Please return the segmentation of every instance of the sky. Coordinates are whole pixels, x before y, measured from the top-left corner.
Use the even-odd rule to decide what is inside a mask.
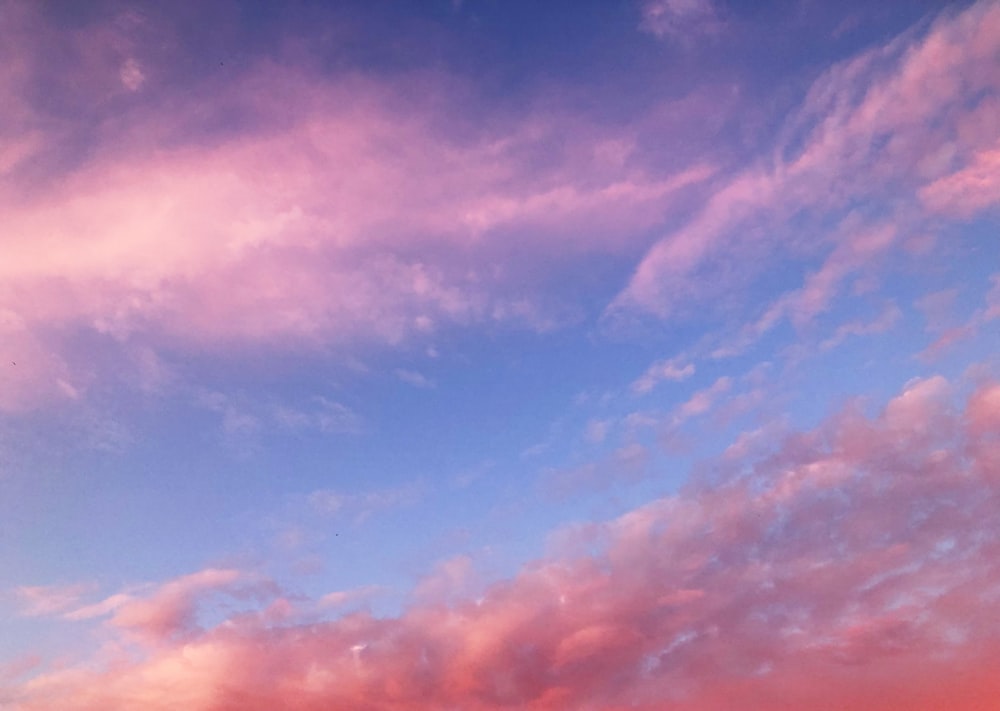
[[[1000,709],[1000,190],[1000,2],[647,0],[212,1],[0,0],[0,710],[539,711]]]

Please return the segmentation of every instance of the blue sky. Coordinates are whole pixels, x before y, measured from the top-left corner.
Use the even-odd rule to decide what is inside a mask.
[[[21,711],[48,708],[354,708],[597,708],[774,708],[783,691],[861,708],[935,707],[931,690],[899,679],[969,677],[964,695],[993,693],[985,671],[1000,629],[973,621],[996,613],[996,518],[1000,283],[1000,7],[994,2],[823,3],[654,0],[621,2],[223,3],[29,3],[0,1],[0,212],[0,483],[0,706]],[[845,658],[866,672],[845,687]],[[248,671],[259,664],[273,674],[266,688]],[[714,647],[720,629],[734,641],[731,653]],[[836,570],[828,586],[811,584],[818,570]],[[544,634],[523,619],[552,619]]]

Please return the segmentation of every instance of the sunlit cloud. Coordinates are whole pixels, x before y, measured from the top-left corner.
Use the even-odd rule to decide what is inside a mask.
[[[334,709],[613,710],[993,708],[1000,654],[1000,251],[997,247],[1000,7],[993,1],[877,7],[698,0],[623,0],[562,9],[529,2],[269,4],[36,3],[0,0],[0,597],[0,708],[16,711]]]
[[[711,277],[716,273],[738,273],[724,268],[733,251],[743,260],[793,247],[798,250],[801,237],[779,225],[802,210],[821,223],[824,217],[879,197],[891,204],[918,192],[935,211],[957,203],[946,195],[964,180],[970,182],[958,214],[968,214],[992,206],[987,166],[997,138],[996,124],[998,83],[996,73],[988,70],[1000,36],[1000,14],[992,3],[981,3],[959,14],[950,14],[936,21],[922,38],[905,37],[837,65],[816,80],[801,106],[790,116],[772,158],[734,177],[709,199],[704,209],[682,228],[664,237],[649,251],[614,304],[614,309],[639,308],[665,317],[719,292],[727,283]],[[890,235],[912,219],[911,209],[893,211],[891,224],[854,224],[861,241],[836,243],[827,267],[809,278],[798,296],[800,320],[812,312],[827,293],[828,278],[844,273],[846,249],[861,266],[865,251],[876,247],[875,234]]]
[[[65,611],[75,606],[83,596],[91,590],[92,586],[84,584],[65,586],[21,586],[15,589],[14,593],[21,607],[21,614],[28,616],[45,616],[54,615]]]
[[[82,162],[36,186],[28,196],[16,186],[17,168],[0,188],[6,219],[0,300],[8,354],[25,365],[0,387],[0,404],[10,409],[44,399],[81,395],[91,382],[66,335],[78,328],[129,347],[179,347],[200,352],[276,343],[303,349],[369,342],[393,344],[450,326],[499,321],[545,330],[556,318],[538,298],[513,291],[521,264],[503,257],[506,234],[515,229],[540,234],[535,251],[540,263],[559,253],[620,252],[636,241],[621,239],[655,223],[683,189],[712,175],[703,165],[657,173],[601,148],[617,137],[568,115],[527,113],[496,129],[471,129],[450,108],[463,101],[443,80],[427,79],[426,100],[414,98],[399,106],[397,79],[313,76],[301,68],[264,63],[237,76],[216,98],[248,115],[245,127],[204,136],[190,126],[207,110],[200,95],[172,97],[178,105],[168,113],[133,108],[134,116],[114,137],[98,136]],[[127,90],[136,92],[148,82],[136,59],[128,58],[120,71]],[[18,167],[40,158],[12,136],[1,143]],[[30,116],[32,88],[24,81],[6,89]],[[530,157],[533,150],[550,151],[559,143],[553,162],[541,171]],[[171,136],[169,149],[150,149],[144,135]],[[111,69],[100,64],[75,69],[97,75]],[[85,42],[108,42],[97,28]],[[281,96],[280,102],[261,102],[263,95]],[[135,149],[125,156],[116,148],[123,144]]]
[[[955,387],[939,376],[911,383],[871,420],[851,408],[813,430],[788,436],[766,457],[739,463],[729,456],[718,464],[747,473],[699,484],[576,534],[601,541],[599,553],[542,560],[472,599],[436,602],[466,584],[469,559],[448,561],[420,586],[420,601],[397,618],[377,619],[361,611],[330,622],[269,626],[256,616],[242,616],[200,632],[193,622],[199,599],[216,590],[238,591],[247,578],[232,570],[207,570],[165,584],[149,595],[116,607],[112,626],[149,632],[147,659],[101,672],[54,672],[7,692],[16,709],[120,707],[127,698],[162,707],[184,702],[194,709],[241,704],[243,708],[311,708],[316,705],[422,708],[429,704],[487,709],[518,705],[525,708],[606,707],[615,703],[650,709],[668,699],[679,708],[712,708],[736,693],[762,709],[781,707],[790,688],[802,703],[853,703],[875,709],[930,703],[946,692],[967,705],[998,690],[988,671],[995,647],[998,533],[993,515],[999,494],[996,479],[1000,389],[994,382],[976,387],[963,407],[955,406]],[[341,604],[354,593],[329,595],[322,604]],[[243,594],[255,600],[259,589],[250,583]]]

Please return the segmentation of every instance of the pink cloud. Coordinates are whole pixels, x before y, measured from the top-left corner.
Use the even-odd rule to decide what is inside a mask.
[[[79,586],[63,589],[41,588],[20,588],[19,596],[32,602],[23,614],[36,615],[59,615],[67,620],[78,621],[104,618],[113,627],[127,632],[145,643],[157,645],[188,637],[200,631],[198,624],[200,610],[211,596],[221,594],[233,598],[257,601],[272,599],[277,593],[277,588],[270,582],[234,569],[209,568],[192,574],[186,575],[156,586],[137,586],[114,594],[94,603],[82,605],[82,596],[94,586]]]
[[[970,164],[951,174],[938,179],[921,189],[920,198],[931,210],[964,217],[969,217],[984,209],[996,207],[1000,202],[1000,153],[1000,148],[976,153]],[[1000,110],[994,118],[1000,122]]]
[[[692,376],[695,371],[695,366],[690,363],[684,363],[683,358],[673,358],[666,360],[662,360],[652,364],[631,386],[632,391],[638,394],[644,394],[652,390],[661,382],[665,381],[680,382]]]
[[[946,329],[926,348],[917,355],[917,357],[928,362],[932,362],[954,345],[974,336],[976,332],[974,324],[966,324]]]
[[[993,275],[989,278],[991,286],[986,292],[983,305],[963,320],[956,319],[950,313],[955,294],[948,291],[928,295],[918,302],[918,306],[924,311],[927,322],[926,330],[935,335],[935,339],[917,356],[931,362],[957,343],[976,337],[987,327],[990,322],[1000,316],[1000,277]]]
[[[21,608],[21,614],[28,616],[49,616],[61,613],[77,605],[82,597],[91,590],[92,586],[84,584],[65,586],[22,586],[15,589],[13,593]]]
[[[542,560],[472,598],[450,594],[468,584],[469,559],[449,560],[422,587],[421,599],[399,617],[378,619],[362,612],[327,622],[276,622],[245,615],[204,631],[192,624],[192,599],[234,585],[240,576],[232,571],[208,571],[169,583],[130,610],[119,608],[113,624],[152,631],[156,641],[143,660],[118,663],[104,671],[69,670],[44,674],[2,692],[14,711],[145,708],[236,709],[406,709],[459,707],[476,711],[514,707],[529,709],[723,709],[740,705],[755,708],[882,709],[995,708],[1000,686],[993,667],[1000,648],[1000,532],[995,513],[1000,507],[1000,385],[985,381],[959,407],[952,384],[937,377],[912,382],[871,420],[849,408],[812,431],[790,434],[766,447],[743,447],[719,464],[732,473],[714,483],[696,482],[675,496],[657,500],[608,523],[587,525],[580,552]]]
[[[841,227],[837,245],[818,269],[806,276],[802,287],[785,293],[772,302],[757,319],[743,326],[735,336],[728,336],[711,350],[711,357],[715,359],[727,358],[744,352],[786,319],[800,330],[812,324],[818,316],[830,308],[842,290],[844,281],[861,273],[870,273],[876,270],[880,261],[897,242],[898,231],[893,225],[880,225],[857,228],[854,220],[848,218]],[[879,332],[892,325],[893,316],[891,311],[870,325],[850,324],[839,327],[829,338],[825,339],[821,347],[829,348],[843,341],[847,335]],[[801,346],[797,349],[801,352],[806,348]]]
[[[968,419],[970,429],[976,434],[983,437],[991,437],[995,440],[1000,433],[1000,384],[990,384],[978,390],[970,400],[966,414]]]
[[[318,607],[323,608],[338,608],[349,604],[367,601],[384,590],[377,586],[365,586],[357,589],[336,591],[326,594],[319,599],[317,603]]]
[[[732,378],[723,375],[708,387],[698,391],[676,409],[673,418],[674,424],[678,425],[691,418],[705,414],[713,407],[719,397],[729,391],[732,385]]]
[[[71,117],[43,117],[30,101],[32,69],[45,74],[44,58],[25,48],[28,67],[0,83],[4,103],[24,107],[22,124],[35,130],[0,133],[0,162],[12,170],[0,182],[0,205],[6,226],[0,239],[0,330],[4,331],[2,355],[22,368],[0,379],[0,407],[11,409],[84,391],[103,366],[87,366],[75,352],[68,334],[85,330],[121,344],[124,350],[170,348],[221,352],[239,345],[281,344],[291,348],[402,342],[448,326],[499,321],[542,330],[559,322],[561,310],[538,295],[550,274],[573,256],[641,250],[644,232],[672,210],[681,192],[710,178],[713,168],[698,164],[665,173],[645,166],[624,131],[613,132],[556,110],[532,110],[502,122],[477,123],[469,91],[447,76],[421,75],[422,92],[402,91],[398,81],[346,75],[320,76],[298,66],[262,64],[245,69],[224,86],[191,87],[184,94],[156,83],[155,57],[135,59],[120,22],[112,32],[99,25],[73,31],[81,53],[98,58],[73,67],[75,92],[135,94],[124,118],[108,119],[102,130],[82,138],[87,159],[38,180],[17,179],[17,171],[63,149],[74,131]],[[240,130],[206,132],[214,111],[233,110],[247,117]],[[57,45],[58,33],[18,4],[29,25]]]
[[[239,571],[230,569],[208,569],[176,579],[163,585],[150,596],[129,600],[115,607],[111,622],[114,626],[136,632],[147,638],[158,641],[190,634],[197,629],[197,602],[207,594],[221,590],[232,590],[237,583],[241,582],[242,575]]]
[[[841,241],[819,270],[808,276],[802,288],[791,296],[789,307],[793,323],[800,325],[810,322],[820,313],[826,310],[836,295],[842,281],[849,275],[858,271],[864,266],[869,266],[889,250],[897,236],[897,231],[892,225],[882,225],[851,234]]]
[[[814,217],[818,223],[859,200],[922,198],[931,210],[967,214],[996,204],[989,171],[998,136],[1000,80],[991,68],[1000,42],[1000,12],[994,3],[980,2],[959,13],[944,13],[919,40],[907,35],[833,67],[813,84],[802,104],[785,125],[771,160],[749,168],[718,188],[692,220],[654,245],[640,262],[630,281],[608,309],[610,315],[634,309],[665,317],[674,316],[726,290],[744,287],[750,264],[768,264],[778,249],[797,254],[817,249],[815,238],[809,245],[800,234],[781,229],[781,224],[794,215]],[[800,319],[806,319],[834,294],[832,286],[864,263],[839,262],[811,276],[798,296]],[[833,242],[835,256],[843,243],[844,234],[825,234],[822,242]],[[899,225],[914,216],[904,210],[893,219]],[[740,269],[726,269],[728,261],[739,261]]]
[[[134,598],[132,594],[128,593],[117,593],[95,603],[76,608],[65,613],[65,619],[78,621],[98,618],[102,618],[113,613],[121,607],[132,602]]]
[[[878,316],[868,321],[853,321],[841,324],[834,331],[832,335],[823,341],[819,346],[821,350],[828,350],[835,347],[849,337],[885,333],[895,326],[899,321],[902,315],[902,311],[895,303],[889,302],[884,305]]]
[[[43,659],[39,655],[33,654],[27,654],[6,663],[0,664],[0,682],[8,682],[16,679],[28,673],[37,668],[43,663]]]

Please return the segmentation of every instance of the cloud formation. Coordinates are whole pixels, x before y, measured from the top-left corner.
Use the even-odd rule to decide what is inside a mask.
[[[979,2],[960,12],[946,12],[922,36],[912,32],[836,65],[819,77],[780,131],[771,156],[739,174],[718,189],[689,223],[665,236],[649,250],[610,309],[611,315],[636,309],[662,317],[681,315],[730,289],[745,288],[752,264],[773,264],[775,253],[784,258],[830,250],[830,261],[792,297],[797,303],[779,304],[770,319],[787,316],[801,323],[831,298],[835,284],[851,274],[864,273],[876,233],[906,228],[923,217],[919,205],[932,212],[967,218],[997,205],[993,165],[1000,128],[1000,80],[994,68],[1000,44],[1000,10],[995,3]],[[793,216],[807,229],[785,227]],[[860,239],[843,232],[851,225]],[[889,209],[891,227],[885,224],[885,209]],[[830,231],[830,221],[840,226]]]
[[[82,596],[90,590],[91,586],[82,584],[65,586],[20,586],[14,590],[14,595],[19,604],[21,614],[28,616],[50,616],[67,610],[77,605]]]
[[[50,76],[50,60],[24,44],[0,85],[0,99],[21,119],[0,134],[0,207],[5,215],[0,273],[0,332],[4,355],[19,366],[0,375],[0,408],[10,410],[81,394],[98,374],[77,354],[72,336],[82,332],[123,346],[221,352],[245,345],[297,348],[394,344],[450,325],[499,322],[543,329],[558,320],[539,295],[547,267],[566,256],[634,250],[641,231],[660,220],[681,190],[705,180],[712,170],[701,165],[656,172],[638,161],[624,136],[557,110],[526,110],[503,121],[478,122],[473,89],[444,74],[424,73],[399,78],[368,73],[323,75],[291,63],[260,61],[228,77],[225,85],[206,79],[180,92],[126,53],[152,20],[130,16],[85,24],[67,40],[28,4],[13,3],[18,19],[4,36],[37,30],[41,46],[65,44],[81,56],[102,58],[70,65],[75,87],[52,88],[67,104],[92,104],[98,129],[87,131],[71,117],[39,104],[36,76]],[[526,283],[520,250],[528,250],[543,277]],[[69,166],[51,163],[56,152],[81,156]]]
[[[851,406],[811,431],[755,442],[743,438],[715,462],[708,475],[674,496],[656,500],[608,523],[584,525],[562,537],[559,554],[526,567],[514,578],[491,585],[480,597],[439,602],[429,594],[396,618],[376,618],[363,611],[327,622],[275,622],[262,615],[239,615],[203,631],[191,623],[202,596],[241,580],[234,571],[209,570],[165,585],[156,593],[117,609],[111,624],[148,632],[143,660],[117,663],[103,672],[64,669],[3,690],[6,706],[17,711],[145,708],[208,711],[266,709],[566,709],[722,709],[740,705],[762,710],[795,707],[881,709],[992,708],[1000,687],[992,667],[1000,647],[1000,436],[1000,384],[982,381],[959,407],[957,388],[939,376],[912,382],[873,419]],[[263,590],[265,604],[280,592]]]
[[[510,325],[543,331],[580,316],[558,297],[567,272],[594,255],[643,257],[607,313],[631,318],[636,312],[669,318],[699,309],[708,299],[745,286],[774,254],[829,258],[801,287],[780,299],[743,336],[748,342],[786,318],[801,327],[829,306],[846,283],[909,238],[914,213],[964,219],[995,208],[1000,90],[992,66],[1000,24],[995,4],[981,2],[837,65],[817,79],[774,141],[772,154],[726,180],[704,155],[660,162],[643,149],[679,126],[682,134],[736,101],[710,92],[619,124],[588,119],[551,100],[516,109],[494,105],[467,83],[442,71],[324,73],[281,57],[244,63],[238,71],[176,85],[177,42],[147,40],[172,29],[141,13],[94,14],[69,30],[29,3],[8,2],[0,96],[6,108],[0,127],[0,206],[5,218],[0,269],[0,410],[21,411],[43,403],[79,399],[105,378],[141,381],[143,364],[162,351],[225,354],[249,347],[313,350],[394,346],[454,326]],[[723,12],[708,0],[657,0],[642,4],[644,28],[664,37],[717,34]],[[103,341],[116,362],[93,362],[82,353],[86,339]],[[650,235],[694,209],[691,219],[650,247]],[[792,231],[777,227],[795,214],[812,228]],[[891,215],[870,215],[874,198],[896,206]],[[701,207],[691,199],[693,189],[712,190]],[[867,237],[893,232],[873,253]]]

